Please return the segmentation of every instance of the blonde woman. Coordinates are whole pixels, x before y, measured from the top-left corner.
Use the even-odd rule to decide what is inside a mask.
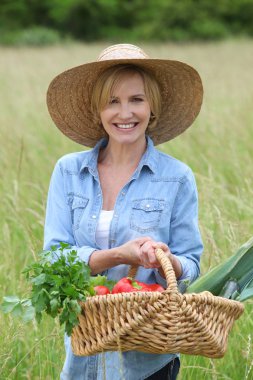
[[[155,255],[155,249],[160,246],[170,259],[181,290],[185,280],[193,281],[199,274],[199,262],[203,247],[198,226],[198,206],[197,191],[193,173],[187,165],[172,157],[157,150],[154,146],[171,140],[189,127],[197,116],[201,107],[203,91],[199,74],[191,67],[178,61],[151,59],[139,48],[133,45],[119,44],[105,49],[96,62],[87,63],[64,72],[53,80],[48,89],[48,109],[57,127],[69,138],[92,149],[66,155],[57,162],[50,183],[46,215],[44,249],[63,242],[68,243],[76,249],[80,258],[90,266],[92,275],[103,274],[116,281],[126,276],[130,265],[140,266],[136,278],[147,283],[156,283],[167,286],[163,271]],[[69,338],[65,336],[66,358],[61,375],[61,380],[74,380],[103,379],[105,370],[107,380],[176,379],[179,369],[179,354],[149,354],[135,351],[123,352],[110,352],[87,357],[80,357],[73,354]]]

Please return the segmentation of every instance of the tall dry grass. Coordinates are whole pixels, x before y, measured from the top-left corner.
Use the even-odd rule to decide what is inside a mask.
[[[252,59],[253,53],[253,43],[250,39],[217,43],[176,45],[168,44],[143,46],[152,56],[182,60],[194,66],[202,76],[205,92],[203,107],[200,115],[192,128],[171,142],[161,145],[160,149],[188,163],[195,173],[199,191],[199,205],[200,223],[205,249],[201,265],[203,273],[232,253],[253,234],[253,182],[252,169],[253,115],[252,111],[253,89],[252,83],[253,71]],[[18,294],[23,296],[28,289],[22,271],[25,265],[33,260],[42,247],[44,212],[49,179],[56,160],[65,153],[83,148],[69,141],[53,126],[46,109],[45,96],[48,84],[53,77],[64,69],[95,59],[104,44],[70,45],[39,49],[17,48],[0,48],[0,86],[1,90],[0,135],[1,140],[0,159],[0,188],[1,192],[0,219],[1,267],[0,282],[0,298],[7,294]],[[0,315],[0,379],[38,379],[45,380],[57,379],[64,359],[63,334],[57,323],[47,317],[39,327],[34,324],[24,325],[8,316]],[[252,304],[249,300],[244,314],[234,327],[230,335],[227,353],[223,359],[214,360],[198,357],[182,356],[182,367],[180,379],[189,380],[197,379],[210,380],[253,380],[252,327]]]

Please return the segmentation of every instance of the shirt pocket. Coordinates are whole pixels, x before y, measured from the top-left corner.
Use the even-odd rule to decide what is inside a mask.
[[[142,233],[146,233],[154,230],[158,228],[161,218],[165,205],[165,201],[157,199],[151,198],[147,198],[143,199],[135,200],[133,202],[130,218],[130,228]]]
[[[78,196],[74,196],[69,199],[69,200],[71,211],[71,216],[72,226],[74,230],[78,229],[79,227],[80,221],[83,215],[85,208],[86,208],[89,201],[89,199],[87,198],[82,197]]]

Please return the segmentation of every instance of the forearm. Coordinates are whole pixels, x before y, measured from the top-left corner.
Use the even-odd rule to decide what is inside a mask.
[[[113,249],[101,250],[97,250],[92,253],[89,260],[89,264],[91,271],[91,275],[95,275],[104,271],[117,265],[122,264],[122,261],[119,250],[116,248],[111,248]]]
[[[94,251],[91,255],[89,260],[89,264],[91,271],[93,275],[104,271],[117,265],[123,264],[130,265],[138,266],[143,265],[140,253],[140,247],[146,242],[151,239],[148,237],[141,237],[130,241],[120,246],[111,249],[105,250],[100,250]]]

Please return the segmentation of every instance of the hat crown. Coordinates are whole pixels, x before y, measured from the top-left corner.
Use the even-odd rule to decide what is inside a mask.
[[[102,51],[97,60],[98,61],[102,61],[120,59],[146,59],[150,57],[142,50],[142,49],[135,45],[129,44],[118,44],[110,46],[109,47]]]

